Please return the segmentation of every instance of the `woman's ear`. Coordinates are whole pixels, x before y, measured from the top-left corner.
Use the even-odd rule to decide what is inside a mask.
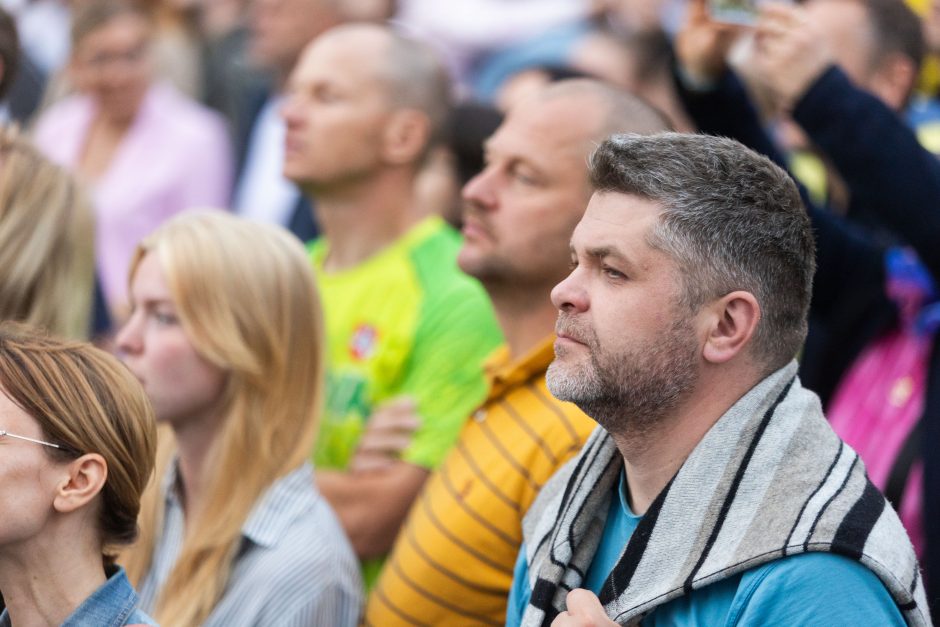
[[[741,353],[751,341],[761,317],[761,310],[756,298],[748,291],[735,291],[724,296],[705,308],[708,310],[708,332],[702,356],[710,363],[724,363]]]
[[[53,505],[58,512],[67,513],[84,507],[100,493],[107,479],[107,465],[103,457],[96,453],[88,453],[68,463],[65,475],[59,483]]]

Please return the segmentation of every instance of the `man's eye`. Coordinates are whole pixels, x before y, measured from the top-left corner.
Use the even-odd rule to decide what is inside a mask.
[[[521,183],[525,185],[533,186],[539,183],[537,179],[527,174],[516,171],[513,176]]]
[[[625,279],[626,275],[619,271],[610,267],[606,266],[602,268],[602,272],[610,278],[617,279]]]

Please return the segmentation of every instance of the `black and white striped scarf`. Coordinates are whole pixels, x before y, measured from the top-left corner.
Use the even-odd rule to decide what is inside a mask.
[[[623,625],[634,624],[659,605],[746,570],[786,556],[811,551],[828,551],[858,560],[880,578],[912,626],[931,624],[915,553],[895,512],[868,479],[857,454],[837,437],[824,418],[818,398],[798,383],[795,361],[762,381],[730,408],[708,432],[642,518],[598,596],[609,617]],[[564,609],[567,591],[579,587],[599,545],[611,497],[623,466],[623,459],[608,433],[597,428],[580,453],[546,484],[524,520],[523,527],[532,596],[522,620],[523,627],[547,626]]]

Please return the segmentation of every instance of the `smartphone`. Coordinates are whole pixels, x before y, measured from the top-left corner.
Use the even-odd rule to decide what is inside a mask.
[[[759,0],[707,0],[708,12],[712,19],[716,21],[736,24],[751,25],[755,23],[757,19]]]

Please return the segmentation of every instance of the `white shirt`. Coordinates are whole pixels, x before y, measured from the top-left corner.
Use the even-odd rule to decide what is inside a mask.
[[[284,96],[277,95],[268,99],[259,113],[251,132],[244,166],[235,194],[234,209],[239,215],[250,220],[287,226],[301,194],[296,185],[283,176],[284,148],[286,125],[278,113]]]
[[[332,510],[316,489],[311,464],[306,464],[274,482],[259,499],[242,527],[242,540],[225,591],[202,627],[231,627],[252,626],[305,627],[309,626],[354,627],[358,624],[363,592],[359,564],[341,526]],[[182,506],[177,489],[179,461],[173,461],[163,479],[162,487],[165,500],[165,512],[149,570],[139,585],[140,607],[151,610],[179,555],[186,534]]]

